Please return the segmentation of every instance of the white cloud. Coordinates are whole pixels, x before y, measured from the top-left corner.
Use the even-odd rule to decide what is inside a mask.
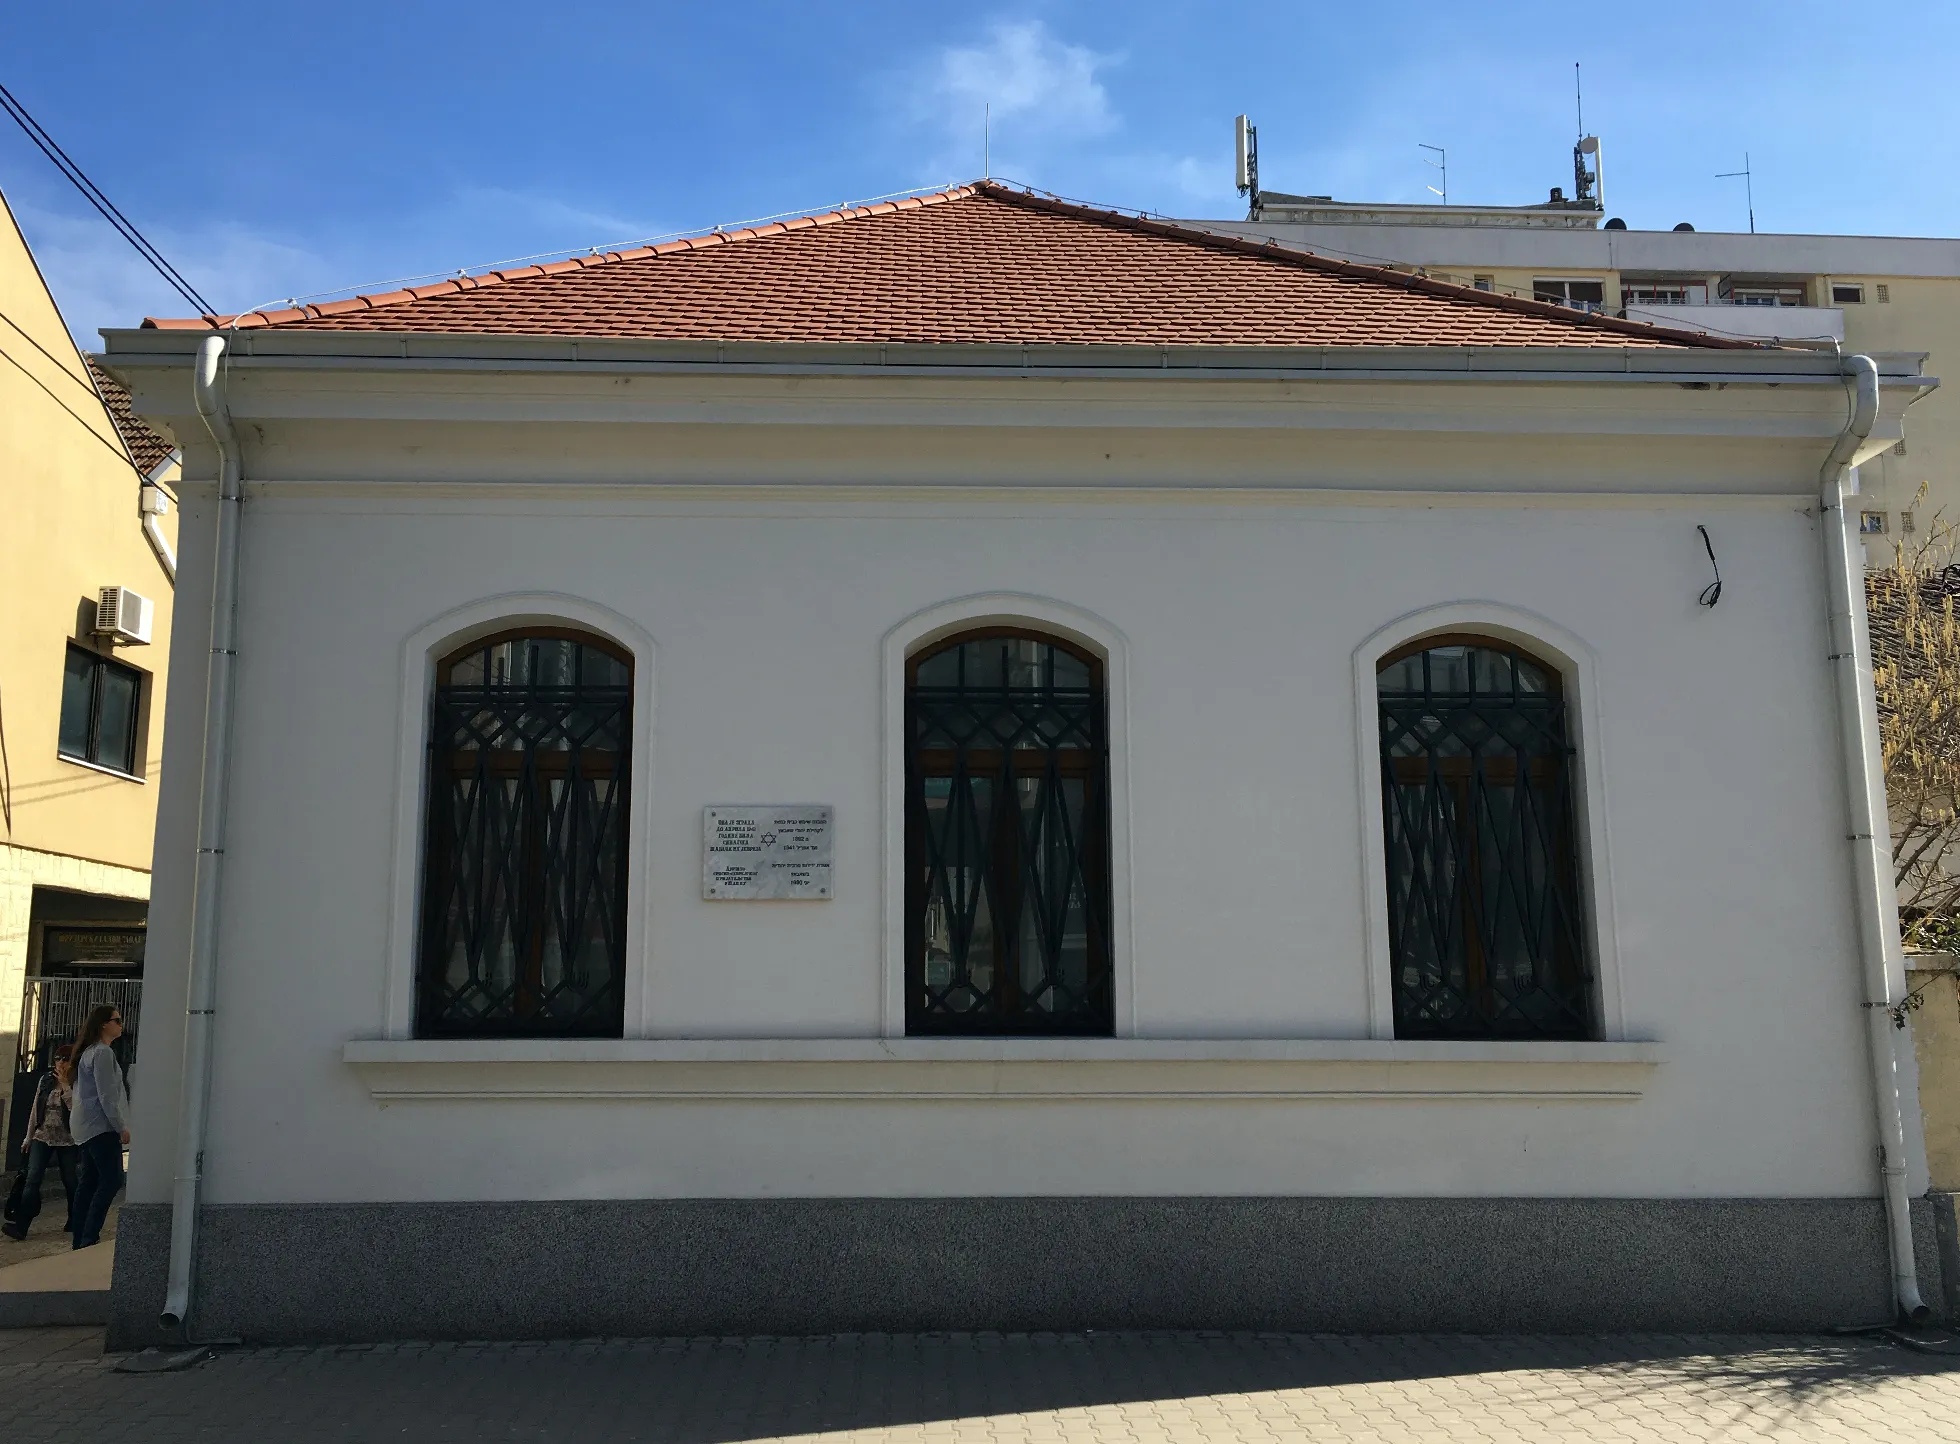
[[[1099,135],[1117,123],[1097,71],[1116,59],[1057,39],[1039,20],[1017,23],[995,22],[982,45],[944,47],[939,54],[935,90],[953,114],[975,117],[989,104],[995,119],[1005,123],[1024,116],[1031,122],[1016,129]]]
[[[1091,202],[1123,206],[1150,205],[1178,214],[1229,214],[1237,208],[1228,132],[1221,126],[1213,156],[1136,143],[1114,101],[1105,79],[1123,58],[1062,39],[1040,22],[995,20],[976,42],[946,45],[920,58],[909,93],[916,137],[926,160],[919,173],[933,181],[977,175],[983,159],[983,111],[990,106],[992,123],[990,169],[994,176],[1057,188]]]
[[[992,127],[992,173],[1032,179],[1048,154],[1118,129],[1121,123],[1099,75],[1121,58],[1061,40],[1038,21],[992,22],[979,42],[941,46],[919,69],[911,89],[913,120],[923,123],[922,139],[934,149],[925,169],[932,176],[977,174],[986,148],[983,130],[990,114]]]

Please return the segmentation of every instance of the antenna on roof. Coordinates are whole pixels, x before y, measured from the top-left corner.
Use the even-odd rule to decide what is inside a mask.
[[[1598,136],[1586,134],[1583,119],[1583,97],[1580,63],[1575,61],[1575,108],[1579,134],[1574,149],[1574,204],[1603,211],[1603,185],[1601,185],[1600,144]],[[1589,156],[1593,159],[1590,168],[1586,162]]]
[[[990,149],[990,102],[986,102],[983,111],[983,178],[991,180]]]
[[[1438,159],[1433,161],[1424,156],[1424,163],[1439,169],[1441,176],[1441,188],[1434,186],[1425,186],[1430,192],[1439,195],[1443,204],[1448,206],[1447,177],[1447,157],[1445,148],[1418,142],[1420,149],[1435,152]]]
[[[1604,211],[1600,139],[1594,135],[1582,135],[1574,148],[1575,201],[1591,205],[1593,209]],[[1587,165],[1587,157],[1591,158],[1591,167]]]
[[[1248,219],[1256,219],[1260,204],[1257,151],[1256,128],[1250,124],[1247,114],[1240,114],[1235,119],[1236,185],[1239,194],[1250,197]]]
[[[1740,177],[1745,179],[1750,234],[1755,234],[1756,228],[1753,207],[1753,179],[1750,163],[1749,153],[1745,151],[1745,166],[1738,172],[1720,173],[1714,178],[1733,178]]]

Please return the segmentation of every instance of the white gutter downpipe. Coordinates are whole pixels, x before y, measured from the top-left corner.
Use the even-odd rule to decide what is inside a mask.
[[[141,489],[140,504],[142,532],[173,589],[177,579],[177,559],[168,539],[163,535],[159,519],[169,511],[169,500],[159,485],[146,480]]]
[[[1880,1151],[1880,1164],[1895,1298],[1902,1317],[1917,1324],[1931,1316],[1919,1293],[1907,1178],[1908,1157],[1900,1048],[1908,1033],[1896,1025],[1895,1012],[1906,991],[1892,862],[1864,585],[1864,558],[1849,500],[1858,494],[1853,458],[1874,427],[1879,405],[1879,371],[1870,356],[1854,355],[1843,358],[1844,374],[1854,385],[1852,414],[1822,467],[1820,498],[1825,540],[1830,652],[1836,687],[1848,806],[1848,835]]]
[[[224,368],[225,338],[213,335],[201,342],[193,375],[194,401],[220,456],[208,678],[193,894],[184,1058],[177,1123],[177,1141],[167,1293],[160,1324],[166,1329],[182,1329],[188,1338],[207,1119],[215,999],[220,886],[224,854],[242,496],[241,453],[228,411]]]

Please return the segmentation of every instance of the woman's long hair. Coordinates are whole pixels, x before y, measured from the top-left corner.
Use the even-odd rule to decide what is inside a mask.
[[[101,1041],[104,1028],[119,1010],[114,1004],[98,1004],[90,1009],[77,1036],[73,1055],[78,1061],[86,1049]]]

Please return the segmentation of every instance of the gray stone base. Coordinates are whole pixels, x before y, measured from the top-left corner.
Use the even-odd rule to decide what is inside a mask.
[[[738,1199],[209,1207],[203,1216],[193,1337],[290,1342],[863,1332],[1184,1329],[1373,1332],[1795,1331],[1892,1320],[1885,1235],[1877,1199],[1654,1200],[1190,1198]],[[167,1206],[126,1205],[121,1216],[113,1285],[112,1349],[174,1341],[159,1330],[169,1232]],[[1933,1210],[1920,1204],[1921,1266],[1929,1301],[1943,1298]]]

